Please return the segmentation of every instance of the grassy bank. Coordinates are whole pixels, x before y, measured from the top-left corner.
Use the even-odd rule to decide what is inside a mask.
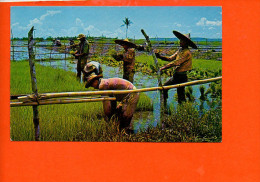
[[[118,141],[173,142],[217,142],[221,141],[221,108],[215,108],[200,114],[193,104],[187,103],[177,107],[176,109],[172,108],[171,114],[166,117],[163,126],[151,127],[147,130],[126,136],[123,132],[119,132],[116,121],[112,121],[108,123],[104,121],[102,106],[101,102],[90,103],[70,104],[39,106],[40,127],[41,129],[40,140],[45,141]],[[46,67],[36,64],[37,84],[39,93],[50,92],[81,91],[86,90],[83,84],[77,81],[74,73],[65,71],[60,69],[55,69],[50,67]],[[33,116],[32,107],[15,107],[11,109],[11,139],[17,141],[30,141],[34,140],[34,129],[32,120]],[[20,62],[11,62],[11,94],[27,94],[31,93],[31,86],[28,62],[22,61]],[[142,94],[137,108],[138,112],[143,111],[152,110],[151,100],[144,94]]]
[[[104,123],[106,124],[103,119],[103,111],[101,102],[92,102],[90,103],[71,104],[40,106],[39,109],[40,120],[42,120],[41,125],[41,139],[49,141],[50,140],[74,140],[77,135],[83,131],[85,131],[87,126],[94,130]],[[74,73],[60,69],[56,69],[36,64],[37,83],[38,93],[55,92],[83,91],[92,90],[94,89],[85,89],[84,84],[77,81]],[[32,109],[31,107],[18,107],[14,108],[11,108],[11,138],[14,140],[33,140],[33,136]],[[24,61],[18,62],[11,62],[11,95],[28,94],[32,93],[30,75],[28,62]],[[137,110],[141,111],[146,110],[151,111],[153,108],[151,101],[145,94],[141,94],[139,104],[138,102]]]

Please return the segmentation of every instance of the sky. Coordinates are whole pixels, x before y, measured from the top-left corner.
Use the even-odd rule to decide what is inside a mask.
[[[140,30],[143,28],[150,38],[174,38],[172,31],[176,30],[184,34],[190,33],[191,37],[212,38],[222,38],[222,8],[218,6],[211,7],[201,6],[148,6],[136,6],[138,7],[128,6],[123,7],[121,6],[95,6],[42,6],[13,6],[11,9],[11,29],[14,37],[27,37],[28,33],[32,26],[36,29],[35,33],[35,37],[41,37],[45,38],[49,36],[55,37],[60,36],[76,36],[81,33],[96,37],[103,36],[122,39],[126,38],[126,28],[123,24],[123,19],[128,18],[132,22],[128,28],[127,37],[137,39],[144,38]]]

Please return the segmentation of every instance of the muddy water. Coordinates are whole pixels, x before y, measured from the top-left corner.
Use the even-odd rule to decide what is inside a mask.
[[[135,131],[146,128],[150,125],[155,126],[160,122],[160,112],[159,91],[145,92],[145,94],[152,100],[153,104],[153,111],[137,112],[135,113],[134,118],[133,126]],[[52,61],[54,60],[38,62],[42,65],[46,66],[50,66],[54,68],[60,68],[69,71],[76,72],[76,60],[65,60],[65,54],[53,54],[51,58],[58,58],[62,60]],[[155,87],[158,85],[156,76],[152,76],[143,74],[140,72],[136,72],[134,79],[134,85],[138,88],[142,88]],[[103,73],[105,78],[110,78],[117,77],[122,78],[123,72],[122,74],[122,69],[115,67],[111,67],[106,65],[102,65]],[[198,107],[201,111],[204,109],[208,109],[211,107],[205,102],[201,102],[199,99],[200,95],[199,86],[201,85],[196,85],[192,87],[193,89],[193,96],[195,96],[195,101]],[[176,95],[176,89],[171,89],[169,92],[168,107],[177,107],[177,102],[174,96]],[[26,53],[15,53],[14,59],[16,60],[28,59],[28,54]],[[37,47],[37,53],[50,53],[50,50],[41,47]],[[16,47],[15,49],[20,51],[26,51],[28,47]],[[49,55],[46,56],[36,55],[36,59],[40,59],[49,58]],[[162,82],[164,83],[168,78],[162,76]],[[25,42],[17,42],[18,45],[23,45]],[[207,90],[210,84],[204,84]],[[54,48],[51,53],[58,53]],[[45,44],[48,45],[47,41]],[[12,58],[12,52],[11,55]],[[210,100],[211,103],[211,99]]]

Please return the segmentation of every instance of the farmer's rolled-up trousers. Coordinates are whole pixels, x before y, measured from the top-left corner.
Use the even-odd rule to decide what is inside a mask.
[[[181,73],[175,72],[172,78],[171,78],[167,81],[165,82],[163,86],[165,86],[177,84],[183,83],[188,81],[187,75],[185,71],[185,73]],[[177,87],[178,103],[180,103],[186,100],[185,97],[185,87],[179,87],[178,89]],[[168,90],[165,89],[164,91],[164,95],[165,101],[168,97]]]

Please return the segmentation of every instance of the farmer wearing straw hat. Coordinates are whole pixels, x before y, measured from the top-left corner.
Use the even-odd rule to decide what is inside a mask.
[[[114,116],[117,120],[118,118],[119,126],[120,130],[125,129],[126,132],[131,132],[130,126],[132,118],[138,102],[139,98],[139,93],[127,93],[125,94],[115,94],[112,96],[116,97],[116,101],[103,101],[103,108],[105,116],[105,120],[108,121]],[[85,86],[86,88],[90,87],[94,87],[95,89],[104,90],[132,90],[137,88],[130,82],[124,79],[118,78],[101,79],[104,76],[92,74],[87,79]],[[119,102],[118,104],[116,103]]]
[[[124,48],[124,52],[121,54],[113,54],[112,56],[115,60],[119,61],[123,61],[123,78],[133,83],[134,79],[135,67],[135,49],[137,49],[139,51],[144,51],[144,47],[142,46],[138,46],[135,44],[131,42],[126,38],[127,39],[121,40],[117,39],[116,41],[115,39],[115,43],[120,45]]]
[[[71,42],[69,42],[70,46],[73,46],[75,43],[73,39],[68,40]]]
[[[72,54],[78,59],[77,66],[77,77],[80,81],[81,77],[81,71],[82,73],[85,65],[86,65],[89,53],[89,43],[86,39],[85,35],[83,34],[79,34],[77,38],[79,40],[80,40],[79,46],[78,50],[74,53]]]
[[[164,82],[164,86],[182,83],[188,81],[187,74],[187,72],[191,70],[192,68],[192,56],[190,51],[188,47],[189,46],[195,49],[197,49],[197,47],[195,43],[190,39],[190,34],[181,34],[181,33],[177,31],[173,31],[173,33],[180,41],[180,46],[181,48],[179,50],[169,57],[162,56],[158,53],[156,53],[156,57],[166,61],[171,61],[170,63],[160,68],[160,71],[173,67],[175,68],[175,71],[172,78],[170,78],[165,84]],[[186,100],[185,97],[185,87],[181,87],[177,88],[178,99],[178,103],[181,103]],[[168,90],[164,90],[164,96],[165,102],[168,97]]]
[[[92,62],[87,63],[84,68],[83,71],[83,82],[85,82],[90,75],[94,73],[96,75],[101,75],[103,76],[102,72],[103,73],[101,66],[101,64],[95,61],[90,61]]]

